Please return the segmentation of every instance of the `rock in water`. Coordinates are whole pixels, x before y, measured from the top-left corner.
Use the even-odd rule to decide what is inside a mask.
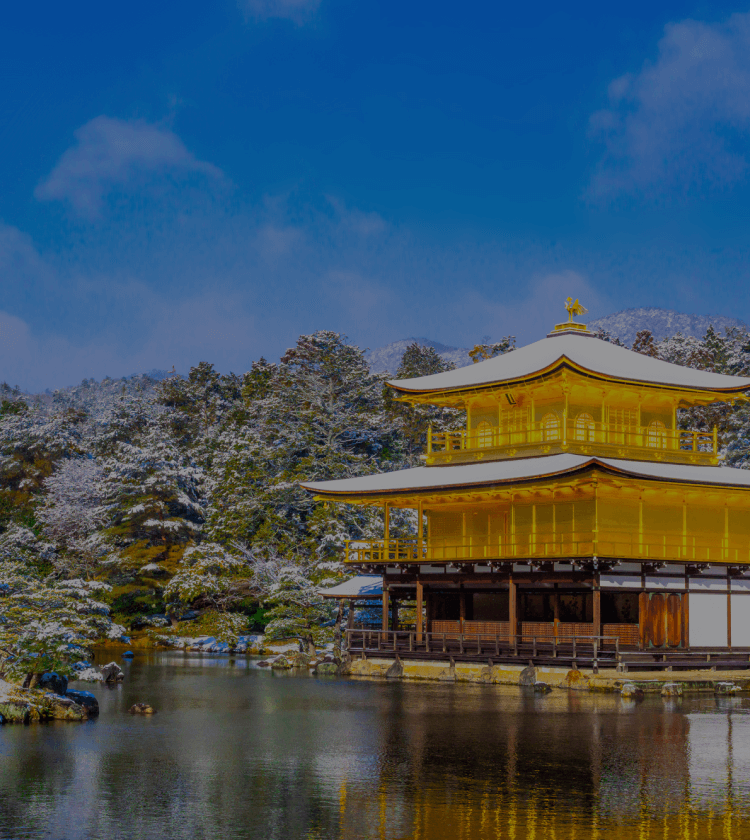
[[[90,717],[99,715],[99,706],[97,698],[90,692],[85,691],[67,690],[66,696],[85,709]]]
[[[271,668],[275,670],[285,670],[290,669],[293,667],[290,661],[282,653],[272,660],[271,664]]]
[[[584,689],[588,687],[588,680],[580,670],[576,669],[570,669],[567,673],[565,678],[566,684],[569,688],[580,688]]]
[[[540,681],[536,681],[533,687],[535,692],[543,694],[549,693],[553,690],[550,685],[544,682]]]
[[[123,682],[124,676],[122,670],[116,663],[111,662],[100,669],[103,680],[107,683]]]
[[[717,682],[714,686],[714,694],[718,696],[732,696],[737,694],[741,691],[740,686],[732,682]]]
[[[68,685],[68,678],[64,676],[60,676],[55,672],[44,672],[39,679],[39,688],[43,690],[48,691],[61,696],[66,694]]]
[[[385,675],[387,679],[400,679],[403,677],[404,671],[403,665],[401,661],[397,659],[388,669]]]
[[[318,675],[329,675],[334,676],[339,674],[339,665],[332,661],[330,662],[323,662],[317,665],[314,673]]]
[[[643,690],[632,683],[627,683],[627,682],[622,685],[620,694],[623,699],[641,699],[645,696]]]
[[[534,666],[530,665],[522,670],[519,677],[519,686],[533,686],[536,682],[536,670]]]
[[[149,704],[141,703],[136,703],[129,709],[129,713],[132,714],[150,715],[155,714],[155,710]]]
[[[677,683],[665,683],[661,691],[661,696],[666,697],[681,697],[683,693],[683,688],[681,684]]]

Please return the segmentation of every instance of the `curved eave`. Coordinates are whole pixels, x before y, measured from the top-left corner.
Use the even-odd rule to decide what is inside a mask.
[[[716,387],[694,386],[680,384],[620,377],[587,368],[563,355],[548,366],[527,374],[502,380],[495,380],[432,390],[412,389],[399,384],[410,380],[391,380],[386,383],[390,388],[407,396],[439,398],[453,396],[462,393],[473,393],[496,389],[501,386],[518,386],[532,383],[563,370],[569,370],[590,379],[607,383],[676,391],[699,394],[717,394],[747,398],[747,392],[750,388],[750,384],[724,388]]]
[[[300,484],[307,491],[315,494],[315,498],[322,501],[357,502],[397,497],[446,493],[472,492],[510,486],[525,486],[554,478],[566,478],[597,471],[604,474],[676,485],[702,486],[709,488],[737,489],[750,491],[750,483],[701,479],[697,476],[679,475],[683,465],[658,465],[671,472],[675,467],[676,475],[661,475],[622,465],[613,459],[591,457],[582,463],[561,469],[549,470],[541,469],[533,475],[485,478],[481,480],[438,484],[405,486],[397,488],[374,488],[370,490],[354,490],[350,489],[328,490],[314,483]],[[715,467],[687,467],[691,470],[720,470],[729,477],[733,473],[744,471]],[[429,467],[423,469],[447,471],[461,467]],[[543,456],[529,460],[538,463],[546,458],[559,456]]]

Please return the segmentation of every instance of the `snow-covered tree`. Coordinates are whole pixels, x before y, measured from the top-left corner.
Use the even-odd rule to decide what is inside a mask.
[[[97,599],[110,588],[102,582],[77,579],[61,579],[45,572],[55,547],[40,541],[27,529],[13,525],[0,538],[0,677],[54,670],[67,674],[74,663],[90,657],[90,647],[98,638],[118,638],[125,630],[111,620],[108,606]]]
[[[103,471],[93,458],[68,458],[61,461],[53,474],[44,481],[45,494],[43,505],[37,510],[37,518],[43,525],[45,534],[56,543],[63,553],[59,568],[70,576],[81,574],[86,577],[94,576],[107,549],[106,543],[100,530],[108,518],[103,502]]]
[[[506,336],[498,342],[492,342],[487,339],[476,345],[469,353],[473,363],[481,362],[512,351],[516,349],[516,336]]]
[[[320,596],[318,589],[333,583],[312,559],[298,558],[291,562],[271,549],[250,549],[238,544],[237,549],[242,553],[253,574],[252,580],[254,588],[263,603],[271,607],[267,615],[270,619],[266,627],[267,637],[280,639],[297,638],[302,648],[313,657],[317,646],[327,641],[327,635],[322,625],[333,617],[334,607]]]
[[[233,414],[215,442],[216,458],[211,474],[210,538],[226,544],[237,541],[253,545],[268,545],[290,557],[315,553],[319,542],[313,539],[308,527],[314,513],[323,506],[299,486],[300,481],[334,479],[376,471],[393,462],[389,460],[394,447],[391,422],[382,408],[382,378],[370,374],[362,352],[336,333],[322,332],[300,337],[296,347],[288,351],[277,366],[255,366],[243,382],[244,407]],[[370,532],[375,518],[369,510],[341,508],[322,518],[335,530],[342,521],[344,530],[353,538]]]
[[[245,557],[230,553],[224,546],[209,542],[186,549],[175,574],[166,587],[164,595],[166,601],[175,606],[192,606],[209,607],[218,611],[225,612],[237,604],[247,595],[250,572]]]

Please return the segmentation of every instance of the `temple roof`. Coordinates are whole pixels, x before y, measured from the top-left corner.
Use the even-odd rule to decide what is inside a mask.
[[[735,393],[750,389],[750,378],[732,376],[697,370],[656,359],[596,338],[591,334],[580,335],[565,333],[552,336],[500,356],[469,366],[428,376],[404,380],[389,380],[388,385],[401,392],[418,394],[479,388],[490,385],[529,379],[548,374],[565,365],[579,369],[585,374],[601,378],[682,389]]]
[[[322,597],[340,599],[346,598],[353,599],[376,599],[382,597],[383,580],[382,576],[364,575],[358,575],[333,587],[319,589],[318,592]]]
[[[476,488],[518,483],[535,479],[569,475],[594,467],[606,472],[669,482],[732,487],[750,488],[750,470],[723,467],[699,466],[615,459],[569,454],[558,454],[517,460],[482,462],[461,465],[421,467],[385,473],[332,481],[302,483],[303,487],[324,497],[361,497],[405,494],[411,492],[458,488]]]

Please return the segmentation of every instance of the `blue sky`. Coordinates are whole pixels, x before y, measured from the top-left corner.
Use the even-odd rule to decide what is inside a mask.
[[[224,371],[242,372],[261,355],[274,360],[303,332],[339,330],[365,348],[417,334],[460,346],[511,333],[523,343],[539,338],[563,315],[562,299],[577,294],[595,315],[644,304],[750,318],[748,211],[750,207],[750,11],[721,3],[526,4],[304,0],[217,0],[211,3],[157,3],[14,4],[5,8],[0,36],[0,151],[0,378],[32,390],[155,368],[183,369],[206,359]]]

